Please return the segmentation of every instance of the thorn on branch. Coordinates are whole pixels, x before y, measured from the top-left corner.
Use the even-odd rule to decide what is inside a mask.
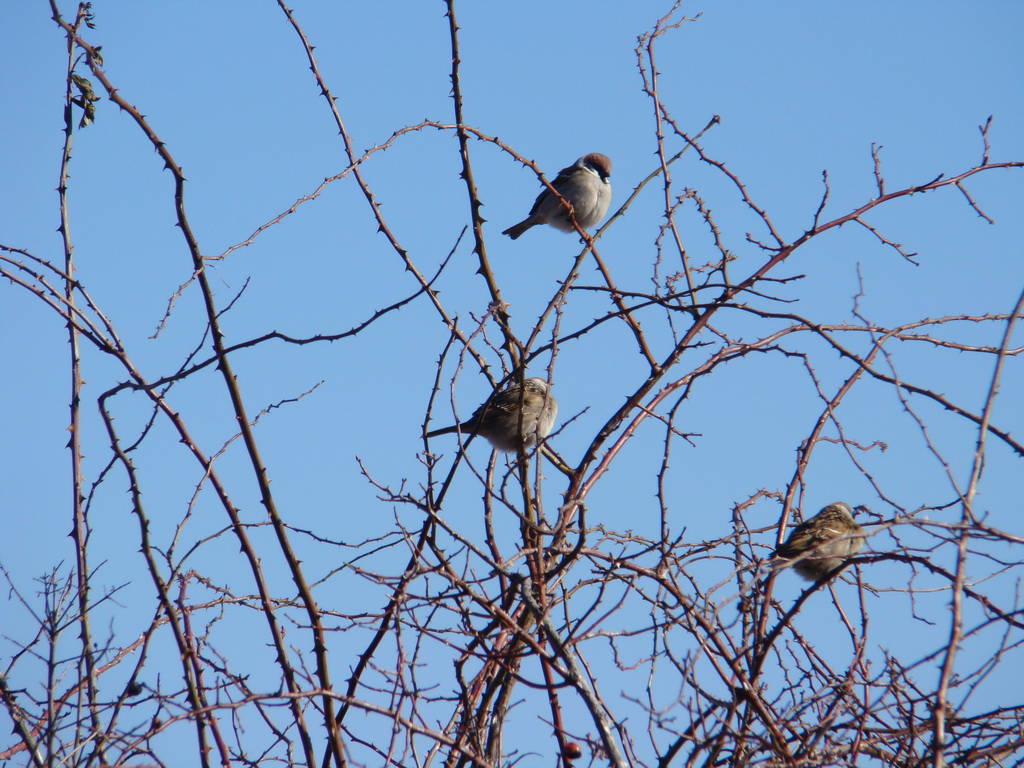
[[[913,193],[928,191],[930,187],[931,187],[941,180],[945,175],[944,173],[940,173],[940,174],[928,183],[911,188],[910,194],[915,194]]]

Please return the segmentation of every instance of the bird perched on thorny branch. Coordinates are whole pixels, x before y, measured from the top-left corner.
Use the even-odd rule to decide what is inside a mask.
[[[853,520],[853,511],[847,503],[835,502],[824,507],[818,514],[795,527],[787,539],[775,551],[776,556],[788,561],[800,576],[808,580],[818,580],[837,570],[847,559],[858,552],[864,545],[865,530]]]
[[[574,232],[573,220],[582,229],[587,229],[596,225],[605,217],[611,201],[611,189],[610,180],[611,160],[601,153],[590,153],[580,158],[572,165],[561,170],[551,185],[565,201],[571,205],[571,212],[558,197],[545,187],[537,197],[527,218],[502,232],[515,240],[531,227],[541,224],[548,224],[562,231]]]
[[[508,452],[518,450],[521,441],[525,448],[532,446],[549,434],[553,426],[557,413],[557,403],[550,393],[550,385],[541,378],[527,378],[524,383],[524,388],[514,385],[495,394],[475,411],[473,415],[464,423],[429,432],[424,436],[429,437],[458,432],[465,435],[479,435],[485,438],[498,450]]]

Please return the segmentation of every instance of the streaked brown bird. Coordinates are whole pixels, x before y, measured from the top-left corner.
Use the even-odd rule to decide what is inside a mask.
[[[531,378],[524,380],[525,392],[517,384],[497,393],[487,402],[480,406],[466,422],[426,433],[427,438],[457,432],[466,435],[479,435],[485,438],[499,451],[510,452],[518,450],[521,440],[525,448],[532,446],[551,432],[557,413],[557,403],[551,394],[549,384],[541,378]]]
[[[796,572],[806,580],[818,580],[837,570],[847,559],[858,552],[863,547],[865,533],[863,528],[854,521],[852,508],[844,502],[835,502],[824,507],[818,514],[795,527],[785,542],[776,549],[775,556],[789,561]]]

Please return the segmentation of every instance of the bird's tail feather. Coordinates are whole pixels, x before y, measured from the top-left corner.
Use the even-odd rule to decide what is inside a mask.
[[[514,240],[519,237],[526,231],[534,225],[527,219],[516,224],[501,233],[507,235]]]

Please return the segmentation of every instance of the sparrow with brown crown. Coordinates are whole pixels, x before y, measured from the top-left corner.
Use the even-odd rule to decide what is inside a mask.
[[[571,211],[546,186],[538,195],[527,218],[502,232],[515,240],[531,227],[541,224],[548,224],[564,232],[575,232],[573,221],[582,229],[588,229],[598,224],[607,213],[611,199],[611,186],[610,181],[611,159],[599,153],[590,153],[581,157],[572,165],[561,170],[551,185],[571,207]]]

